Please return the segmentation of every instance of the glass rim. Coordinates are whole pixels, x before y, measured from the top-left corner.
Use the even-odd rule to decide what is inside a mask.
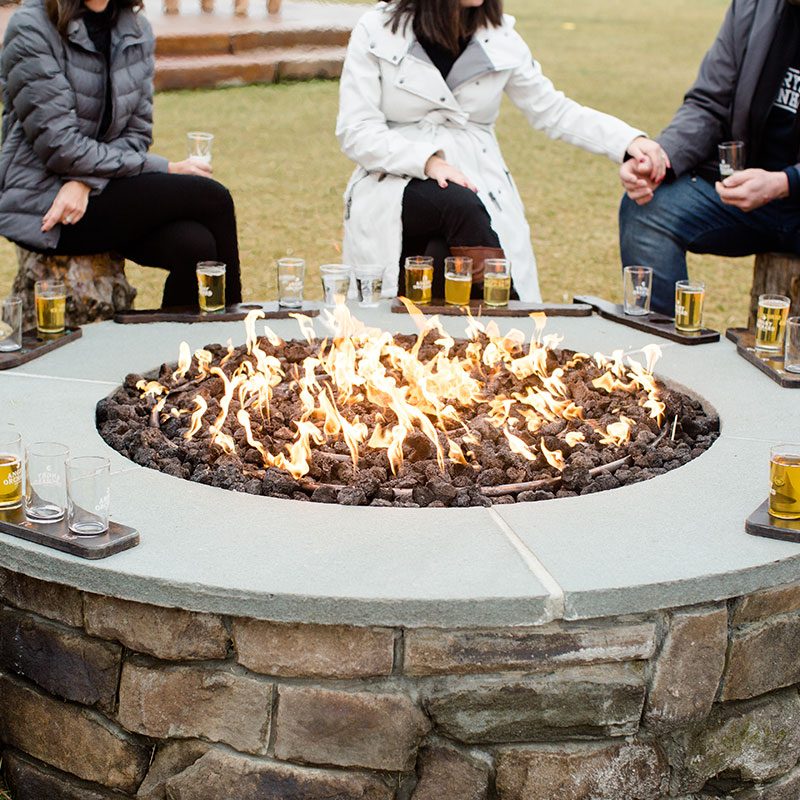
[[[38,441],[26,445],[26,455],[45,456],[63,455],[67,459],[70,451],[68,446],[57,442],[47,441]],[[62,452],[44,452],[49,448],[52,450],[59,450]]]
[[[365,265],[354,268],[354,270],[357,277],[362,277],[383,276],[385,269],[383,266],[377,265]]]
[[[784,455],[784,451],[788,451],[792,454],[800,455],[800,443],[781,443],[772,445],[770,450],[771,456],[778,455]]]
[[[304,258],[294,257],[286,256],[288,257],[283,257],[276,260],[277,266],[306,266],[306,261]]]
[[[0,446],[13,444],[17,444],[21,445],[23,435],[8,423],[4,423],[0,425]]]
[[[405,259],[405,265],[418,266],[433,266],[434,262],[434,258],[430,256],[410,256]]]
[[[692,289],[696,289],[705,290],[705,282],[701,281],[687,280],[679,280],[681,281],[676,281],[675,286],[677,288]]]
[[[324,264],[320,266],[320,272],[324,272],[333,274],[338,273],[344,274],[345,273],[349,273],[352,271],[352,267],[348,265],[342,264]]]
[[[791,306],[791,298],[785,295],[770,293],[766,293],[759,295],[759,305],[763,302],[778,301],[782,302],[781,308],[784,304]]]
[[[727,141],[719,142],[718,147],[722,148],[723,147],[744,147],[746,143],[742,140],[731,140]]]
[[[204,141],[212,141],[215,137],[214,133],[199,131],[190,131],[186,133],[187,138]]]
[[[4,307],[9,306],[17,307],[23,305],[23,298],[17,295],[13,295],[3,299],[2,303]]]
[[[66,459],[66,464],[68,471],[81,471],[86,475],[96,474],[104,471],[110,469],[111,463],[110,459],[102,456],[77,456]],[[94,462],[94,466],[90,467],[90,462]]]
[[[646,266],[642,265],[629,265],[623,267],[623,272],[638,272],[653,273],[653,267]]]
[[[35,281],[34,286],[35,291],[37,291],[41,288],[43,289],[60,287],[61,288],[66,289],[66,282],[62,280],[44,279],[39,280]]]

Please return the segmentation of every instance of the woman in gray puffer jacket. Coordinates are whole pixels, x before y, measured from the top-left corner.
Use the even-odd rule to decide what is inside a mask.
[[[149,24],[141,12],[142,0],[28,0],[10,19],[0,60],[3,112],[0,158],[0,234],[29,249],[49,254],[86,254],[113,251],[140,264],[169,270],[162,302],[164,306],[197,305],[196,262],[216,259],[227,264],[226,299],[230,304],[242,300],[234,204],[227,189],[210,178],[210,167],[193,160],[174,162],[147,152],[152,142],[152,82],[154,67],[154,38]]]

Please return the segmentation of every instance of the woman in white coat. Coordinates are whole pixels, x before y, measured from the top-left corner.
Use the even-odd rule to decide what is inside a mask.
[[[361,17],[351,38],[341,80],[337,135],[344,153],[357,164],[345,193],[344,261],[353,265],[384,264],[384,296],[396,295],[401,277],[401,255],[422,255],[424,242],[430,243],[429,255],[439,255],[436,242],[443,241],[453,254],[474,256],[476,279],[480,283],[484,257],[510,258],[514,288],[522,300],[540,301],[536,264],[521,198],[506,166],[494,132],[504,91],[521,110],[534,128],[620,163],[627,156],[639,159],[655,181],[662,180],[668,163],[660,146],[620,120],[574,102],[553,87],[514,28],[514,19],[502,13],[502,0],[390,0]]]

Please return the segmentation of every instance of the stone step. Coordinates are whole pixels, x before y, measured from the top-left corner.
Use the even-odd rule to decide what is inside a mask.
[[[253,49],[308,47],[343,47],[347,45],[353,25],[344,24],[337,27],[329,24],[317,27],[301,24],[287,25],[265,29],[254,26],[249,30],[181,31],[159,31],[157,36],[156,55],[166,57],[240,54]]]
[[[340,76],[346,51],[345,47],[320,47],[258,48],[239,53],[205,55],[157,57],[156,62],[155,87],[157,91],[183,89],[224,87],[257,83],[273,83],[285,80],[309,80],[317,78],[333,79]]]

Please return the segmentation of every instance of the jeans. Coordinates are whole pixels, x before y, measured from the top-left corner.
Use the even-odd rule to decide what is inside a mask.
[[[641,207],[625,196],[622,201],[619,215],[621,264],[651,266],[654,271],[651,310],[671,316],[674,312],[674,282],[687,279],[686,252],[736,257],[774,251],[800,254],[800,207],[793,202],[774,201],[754,211],[746,212],[722,203],[713,185],[700,177],[684,176],[672,183],[663,185],[656,190],[653,201]]]

